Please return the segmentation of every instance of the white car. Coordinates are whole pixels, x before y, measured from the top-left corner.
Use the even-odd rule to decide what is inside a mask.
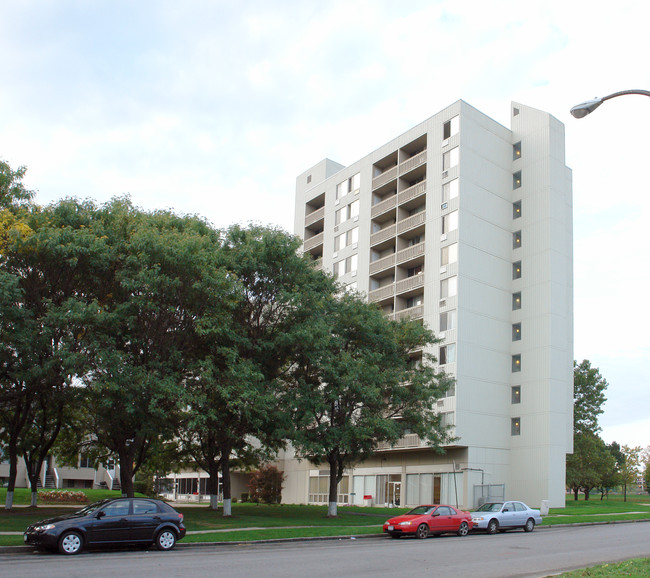
[[[518,501],[508,501],[504,502],[487,502],[475,511],[471,513],[474,530],[484,530],[490,534],[494,534],[498,531],[504,532],[509,529],[518,528],[522,528],[527,532],[532,532],[536,524],[542,524],[542,518],[539,510],[530,508],[522,502]]]

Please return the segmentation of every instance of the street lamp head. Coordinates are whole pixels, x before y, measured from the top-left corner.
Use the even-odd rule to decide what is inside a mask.
[[[576,118],[582,118],[586,116],[590,113],[594,111],[597,107],[601,105],[604,99],[602,98],[597,98],[579,104],[571,108],[570,113]]]

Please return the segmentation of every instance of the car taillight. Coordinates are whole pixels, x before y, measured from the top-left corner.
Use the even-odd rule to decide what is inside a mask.
[[[183,522],[184,515],[181,513],[177,514],[179,515],[179,522]]]

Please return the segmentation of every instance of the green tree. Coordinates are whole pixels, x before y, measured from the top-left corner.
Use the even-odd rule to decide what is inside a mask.
[[[628,485],[635,485],[639,472],[641,456],[641,447],[639,446],[631,447],[623,444],[621,451],[624,457],[624,461],[621,467],[620,473],[622,482],[624,487],[624,501],[627,501],[627,489]]]
[[[585,500],[589,500],[590,491],[594,488],[600,487],[606,479],[606,474],[611,475],[615,471],[615,459],[602,439],[596,434],[587,431],[575,437],[574,453],[567,457],[567,485],[574,493],[574,499],[577,500],[580,489],[584,490]]]
[[[281,502],[282,490],[282,485],[285,478],[284,474],[272,465],[267,464],[262,466],[256,471],[252,473],[249,484],[249,494],[251,502],[270,504],[277,504]]]
[[[624,457],[620,449],[620,445],[614,441],[606,446],[613,459],[602,472],[599,489],[601,493],[601,501],[607,496],[610,490],[620,485],[621,484],[620,469],[624,461]]]
[[[330,473],[328,516],[337,516],[337,489],[346,468],[369,457],[382,442],[394,443],[408,431],[417,434],[438,450],[447,437],[439,415],[434,410],[435,400],[444,394],[451,382],[447,376],[433,369],[434,358],[424,355],[421,363],[414,356],[424,348],[436,342],[434,336],[419,323],[411,321],[394,322],[390,320],[373,304],[368,304],[359,295],[345,294],[324,301],[303,342],[303,346],[287,379],[291,398],[286,405],[294,408],[295,432],[291,440],[299,457],[306,458],[314,464],[328,464]]]
[[[30,203],[33,199],[34,193],[26,188],[22,182],[22,180],[27,170],[23,165],[14,171],[7,162],[0,160],[0,209],[16,208]]]
[[[574,360],[574,431],[580,433],[588,431],[594,433],[600,431],[598,424],[598,416],[603,413],[602,405],[607,401],[604,392],[609,385],[597,368],[593,368],[588,360],[583,360],[579,365]]]
[[[308,257],[298,255],[300,240],[277,229],[253,225],[248,227],[234,226],[226,230],[218,256],[218,265],[234,283],[234,293],[229,293],[228,314],[217,324],[208,317],[201,325],[204,339],[203,356],[196,359],[186,388],[190,397],[180,434],[185,449],[209,475],[209,489],[212,507],[216,508],[219,471],[222,475],[224,515],[231,515],[231,467],[255,463],[282,445],[290,430],[290,416],[279,395],[279,379],[291,364],[295,350],[303,339],[308,339],[310,323],[316,303],[336,290],[332,280],[314,269]],[[262,448],[251,446],[252,437],[261,442]]]

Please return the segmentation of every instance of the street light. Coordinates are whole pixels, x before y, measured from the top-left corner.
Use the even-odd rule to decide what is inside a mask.
[[[611,94],[607,96],[590,100],[579,104],[571,108],[570,113],[576,118],[582,118],[594,111],[599,106],[605,101],[615,97],[631,94],[636,94],[648,96],[650,97],[650,91],[644,90],[626,90]]]

